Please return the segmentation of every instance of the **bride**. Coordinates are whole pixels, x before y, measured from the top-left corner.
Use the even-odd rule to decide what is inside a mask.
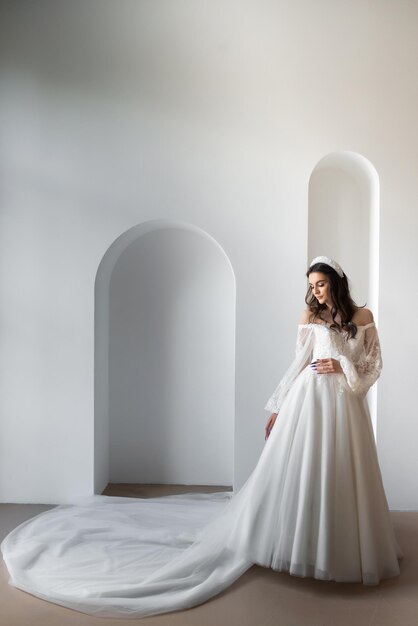
[[[1,547],[12,585],[51,602],[98,616],[139,617],[189,608],[219,593],[255,564],[303,577],[377,585],[381,579],[397,576],[402,552],[394,535],[378,462],[376,448],[365,395],[380,374],[382,364],[378,335],[371,311],[356,306],[351,298],[346,275],[335,261],[324,256],[313,259],[308,271],[309,288],[297,335],[296,356],[264,408],[271,413],[266,426],[266,442],[256,467],[238,493],[190,494],[141,499],[92,496],[70,506],[59,506],[21,524],[4,539]]]

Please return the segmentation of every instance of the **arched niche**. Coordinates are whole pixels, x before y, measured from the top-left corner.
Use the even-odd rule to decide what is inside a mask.
[[[110,246],[103,258],[96,276],[95,304],[95,492],[100,493],[109,482],[226,485],[233,485],[235,342],[235,279],[231,264],[223,249],[210,235],[193,225],[165,220],[153,220],[129,229]]]
[[[308,263],[317,255],[325,255],[335,259],[340,263],[352,284],[352,293],[355,300],[359,305],[365,305],[373,311],[376,323],[378,319],[379,249],[379,178],[376,170],[370,161],[360,154],[348,151],[340,151],[329,154],[319,161],[312,171],[309,183],[308,241]],[[376,434],[376,387],[369,396],[373,426]]]

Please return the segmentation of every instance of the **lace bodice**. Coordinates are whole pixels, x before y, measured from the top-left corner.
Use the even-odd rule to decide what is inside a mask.
[[[377,329],[373,322],[358,328],[356,336],[352,338],[345,332],[338,332],[333,330],[325,324],[302,324],[298,326],[295,358],[266,404],[265,409],[271,412],[278,412],[282,402],[297,376],[305,369],[312,360],[323,358],[336,358],[340,363],[344,374],[323,374],[318,376],[339,376],[340,390],[360,396],[364,396],[379,376],[382,368],[382,362],[380,346]]]
[[[309,324],[300,326],[301,330],[298,335],[303,333],[303,328],[311,327],[315,334],[315,338],[312,356],[313,360],[320,358],[337,358],[344,355],[355,362],[359,361],[365,348],[364,342],[366,331],[374,327],[374,322],[365,326],[358,326],[357,335],[353,338],[347,339],[347,333],[343,333],[332,331],[327,325],[319,324]],[[298,345],[303,345],[301,338]]]

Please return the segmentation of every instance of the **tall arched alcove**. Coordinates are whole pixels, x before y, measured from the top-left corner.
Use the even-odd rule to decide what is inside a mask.
[[[193,225],[165,220],[153,220],[129,229],[112,244],[104,256],[97,273],[95,299],[95,492],[100,493],[108,482],[233,485],[235,367],[235,279],[231,264],[223,249],[210,235]]]
[[[308,243],[308,261],[319,255],[330,256],[339,262],[350,280],[354,299],[360,305],[364,304],[373,311],[376,323],[378,318],[379,246],[379,178],[376,170],[370,161],[360,154],[348,151],[342,151],[329,154],[319,161],[312,171],[309,184]],[[376,433],[376,387],[369,396],[369,401],[373,425]]]

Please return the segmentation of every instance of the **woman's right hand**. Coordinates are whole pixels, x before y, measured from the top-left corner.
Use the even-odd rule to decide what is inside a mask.
[[[273,427],[276,420],[278,414],[276,413],[272,413],[268,420],[268,421],[265,428],[265,440],[267,440]]]

